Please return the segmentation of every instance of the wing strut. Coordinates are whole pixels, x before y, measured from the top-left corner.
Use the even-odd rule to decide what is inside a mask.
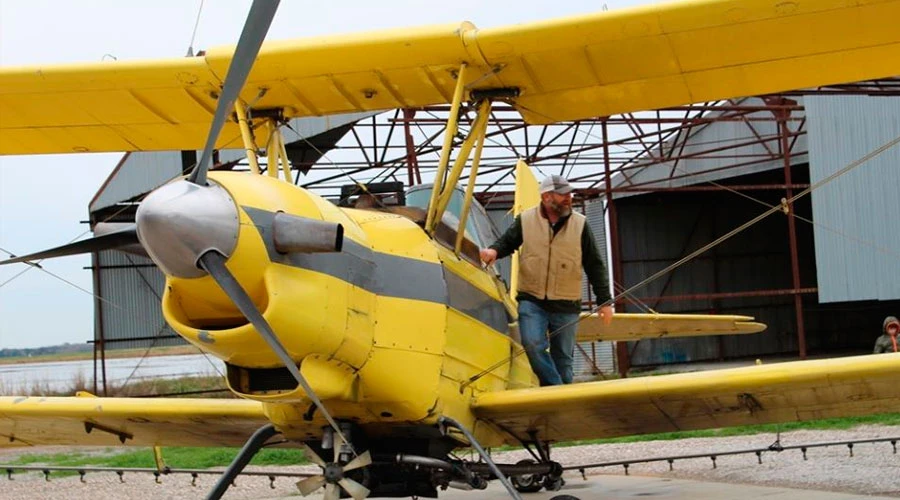
[[[441,156],[442,160],[435,178],[425,229],[429,234],[433,234],[451,201],[456,186],[460,179],[474,147],[475,151],[471,168],[463,206],[460,213],[455,244],[455,252],[459,254],[465,232],[465,226],[470,207],[488,123],[491,111],[491,102],[483,99],[478,105],[477,115],[471,126],[469,133],[459,148],[458,154],[450,171],[446,169],[452,144],[445,140],[444,148]],[[457,115],[451,112],[445,134],[456,134]]]
[[[436,206],[446,172],[449,159],[453,144],[453,140],[456,135],[458,128],[458,119],[461,101],[463,97],[465,82],[464,78],[467,65],[463,63],[458,71],[456,84],[443,142],[440,159],[435,177],[427,213],[425,230],[432,235],[437,224],[434,219],[440,220],[441,214],[436,214]]]

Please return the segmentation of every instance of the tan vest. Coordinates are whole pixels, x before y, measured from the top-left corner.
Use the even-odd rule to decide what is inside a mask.
[[[521,213],[523,243],[520,249],[519,266],[518,291],[527,293],[540,299],[563,300],[580,300],[582,296],[582,278],[583,272],[581,239],[585,221],[585,216],[573,212],[564,226],[554,237],[549,221],[540,215],[539,206]]]

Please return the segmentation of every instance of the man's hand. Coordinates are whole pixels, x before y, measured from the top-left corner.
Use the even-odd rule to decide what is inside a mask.
[[[604,325],[610,325],[612,321],[614,313],[612,306],[607,305],[600,308],[599,315],[602,320]]]
[[[487,265],[491,265],[496,261],[497,257],[497,251],[490,248],[480,249],[480,257],[483,262]]]

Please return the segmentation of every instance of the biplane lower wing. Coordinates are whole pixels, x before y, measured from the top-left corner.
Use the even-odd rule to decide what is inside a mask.
[[[633,378],[480,394],[474,403],[473,410],[480,420],[520,439],[529,440],[529,432],[536,431],[538,438],[547,441],[561,441],[795,421],[900,411],[900,354],[885,354],[812,361],[802,361],[672,375]]]
[[[577,336],[578,342],[599,341],[632,341],[647,338],[681,337],[696,336],[746,334],[757,333],[765,330],[766,325],[754,322],[752,317],[746,316],[724,315],[666,314],[650,314],[627,313],[616,314],[612,324],[604,325],[601,318],[595,313],[581,317],[578,325]]]
[[[235,399],[162,399],[86,397],[0,397],[0,447],[51,445],[73,445],[200,446],[242,446],[255,430],[269,422],[259,402]]]

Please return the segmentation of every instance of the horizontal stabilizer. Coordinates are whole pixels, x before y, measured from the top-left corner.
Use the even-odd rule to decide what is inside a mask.
[[[599,341],[630,341],[648,338],[683,337],[717,335],[728,335],[757,333],[765,330],[766,325],[756,322],[750,316],[681,314],[627,313],[616,314],[610,325],[605,325],[595,312],[580,318],[577,333],[578,342]]]

